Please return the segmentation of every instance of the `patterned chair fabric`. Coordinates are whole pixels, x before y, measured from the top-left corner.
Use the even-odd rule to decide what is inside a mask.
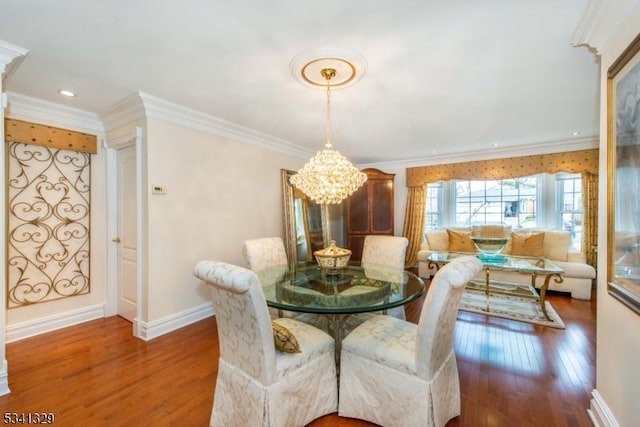
[[[290,318],[274,320],[294,333],[301,349],[301,353],[285,353],[275,350],[271,322],[260,283],[255,273],[245,268],[225,263],[205,260],[198,262],[194,269],[194,275],[205,281],[210,290],[218,329],[220,351],[216,384],[210,426],[244,425],[249,426],[302,426],[323,415],[337,411],[337,383],[333,338],[317,328]]]
[[[261,271],[267,268],[281,265],[286,266],[288,261],[283,241],[281,237],[268,237],[246,240],[243,245],[243,253],[248,263],[251,270],[255,272]]]
[[[288,261],[283,241],[281,237],[267,237],[248,240],[244,241],[242,251],[248,263],[251,270],[259,274],[263,286],[280,279],[287,270],[288,266]],[[269,308],[269,313],[272,319],[283,317],[295,317],[295,314],[287,311],[278,310],[274,308]]]
[[[389,236],[369,235],[365,237],[362,254],[361,264],[365,269],[375,267],[380,273],[391,274],[397,277],[402,277],[404,270],[406,250],[409,243],[407,237]],[[400,306],[387,310],[387,315],[406,320],[404,307]],[[360,323],[370,317],[370,315],[356,316],[359,317]],[[350,324],[358,321],[355,319],[351,319]],[[381,270],[380,267],[386,267]]]
[[[460,396],[458,372],[453,346],[453,335],[459,302],[466,283],[482,269],[482,263],[474,256],[466,256],[450,263],[440,269],[433,279],[425,299],[418,325],[389,316],[376,315],[359,326],[342,342],[340,376],[339,415],[366,420],[383,426],[414,426],[423,425],[441,427],[460,414]]]

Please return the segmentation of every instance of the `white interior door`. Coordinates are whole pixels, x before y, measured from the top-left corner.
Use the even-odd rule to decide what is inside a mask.
[[[118,244],[118,282],[117,309],[118,315],[134,323],[136,315],[137,294],[136,290],[137,252],[136,205],[136,147],[133,145],[117,151],[117,190],[118,210],[117,214],[118,230],[118,236],[114,239]]]

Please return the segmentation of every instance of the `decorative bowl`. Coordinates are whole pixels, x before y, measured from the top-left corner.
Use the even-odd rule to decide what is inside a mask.
[[[352,252],[347,249],[337,247],[336,243],[333,239],[329,246],[323,249],[315,251],[314,255],[319,266],[323,269],[330,273],[334,273],[338,270],[347,266]]]
[[[498,255],[502,251],[504,247],[507,243],[509,239],[505,237],[471,237],[472,241],[479,252],[483,255],[489,257]]]

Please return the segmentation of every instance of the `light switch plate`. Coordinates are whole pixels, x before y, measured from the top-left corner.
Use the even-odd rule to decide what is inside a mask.
[[[167,190],[165,186],[159,185],[152,185],[152,194],[158,195],[162,195],[167,194]]]

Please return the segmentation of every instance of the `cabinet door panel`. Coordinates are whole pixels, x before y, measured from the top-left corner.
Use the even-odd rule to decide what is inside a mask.
[[[353,261],[361,261],[362,252],[363,248],[364,242],[366,235],[350,235],[348,238],[348,246],[352,252],[350,260]]]
[[[353,194],[350,196],[348,204],[348,229],[349,233],[369,233],[369,226],[368,215],[369,205],[368,188],[366,184]]]
[[[370,185],[371,193],[371,224],[370,231],[373,233],[393,233],[393,192],[390,188],[392,183],[387,180],[383,181],[379,180],[372,180]]]

